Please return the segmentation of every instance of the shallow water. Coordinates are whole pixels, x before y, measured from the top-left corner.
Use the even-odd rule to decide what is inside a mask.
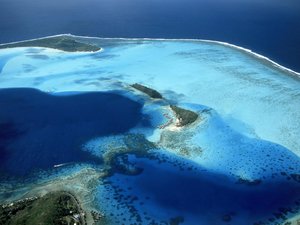
[[[168,0],[164,1],[150,0],[66,0],[62,2],[58,0],[46,1],[18,0],[1,0],[0,15],[0,43],[15,41],[64,33],[71,33],[77,35],[104,37],[112,37],[189,38],[208,39],[228,42],[252,49],[290,68],[300,71],[299,59],[300,55],[300,5],[298,0],[281,1],[277,0],[267,0],[263,2],[255,0],[229,0],[225,1],[215,0]]]
[[[128,164],[131,169],[137,165],[136,176],[130,176],[120,173],[113,163],[112,171],[117,171],[93,186],[97,190],[89,195],[91,206],[104,212],[112,224],[128,221],[147,223],[152,220],[162,223],[183,218],[186,224],[223,224],[230,218],[230,224],[252,224],[260,220],[276,225],[275,216],[280,222],[287,207],[293,208],[284,216],[289,217],[299,210],[299,184],[291,175],[300,173],[300,144],[298,124],[300,120],[300,82],[298,78],[261,60],[234,48],[214,43],[190,41],[127,40],[109,39],[82,39],[86,41],[91,41],[103,47],[103,51],[94,53],[70,53],[44,48],[21,48],[0,50],[0,87],[5,89],[0,89],[0,119],[4,121],[1,143],[1,152],[14,154],[0,154],[4,163],[0,167],[3,171],[12,174],[21,174],[37,169],[60,175],[60,171],[48,170],[56,164],[75,162],[94,163],[95,168],[108,155],[119,150],[136,151],[145,156],[142,160],[131,155]],[[172,103],[199,113],[199,118],[194,124],[179,131],[157,128],[168,121],[163,113],[172,114],[167,106]],[[164,95],[164,100],[154,101],[128,86],[137,82],[153,88]],[[72,165],[64,169],[64,175],[73,173]],[[144,137],[156,143],[154,150]],[[42,92],[25,88],[39,88]],[[165,161],[161,165],[155,159]],[[160,158],[160,153],[168,155]],[[158,154],[154,159],[152,153]],[[8,147],[14,151],[6,151]],[[23,146],[31,147],[24,150]]]
[[[263,139],[280,144],[294,152],[300,155],[300,143],[299,139],[300,133],[296,122],[300,120],[299,106],[300,102],[300,85],[299,80],[290,76],[284,72],[265,64],[260,60],[233,48],[214,43],[179,41],[154,41],[106,40],[101,39],[94,41],[99,44],[103,43],[104,51],[96,53],[64,53],[51,50],[39,49],[39,52],[32,52],[31,48],[5,50],[1,51],[3,57],[10,53],[18,55],[9,59],[4,67],[0,79],[0,87],[36,87],[45,91],[66,91],[83,90],[81,91],[123,89],[125,85],[140,82],[156,89],[163,94],[165,98],[173,102],[190,102],[205,105],[216,110],[225,119],[239,131],[246,132]],[[49,59],[38,59],[31,56],[38,55],[47,55]]]

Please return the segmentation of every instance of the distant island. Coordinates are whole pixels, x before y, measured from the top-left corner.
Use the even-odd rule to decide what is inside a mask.
[[[95,52],[100,50],[101,48],[97,46],[91,44],[87,44],[74,39],[70,36],[64,35],[62,36],[48,37],[40,39],[31,40],[13,43],[11,43],[0,45],[0,49],[18,47],[43,47],[56,49],[68,52]]]
[[[150,97],[156,99],[161,99],[163,98],[161,94],[157,91],[155,90],[140,84],[136,83],[132,85],[130,85],[134,88],[146,94]]]

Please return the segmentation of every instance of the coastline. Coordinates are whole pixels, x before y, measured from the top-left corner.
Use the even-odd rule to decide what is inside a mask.
[[[101,52],[102,48],[92,44],[80,42],[81,41],[76,40],[76,37],[68,35],[65,35],[61,34],[63,35],[58,35],[28,40],[24,40],[22,41],[3,44],[0,44],[0,49],[19,48],[35,47],[42,48],[52,49],[65,52],[74,52],[79,53],[83,52],[94,53]]]
[[[251,56],[252,58],[251,50],[248,51],[251,51],[248,53],[244,53],[250,56],[249,57]],[[144,43],[144,42],[141,42],[144,40],[139,39],[135,39],[139,41],[138,43]],[[154,41],[158,40],[159,42],[159,39],[150,39],[154,42],[152,43],[156,43]],[[79,184],[76,184],[73,186],[77,188]],[[227,47],[232,48],[230,47],[235,48],[230,45],[232,44],[228,44],[229,46]],[[211,42],[215,44],[215,41],[209,41],[208,39],[208,42]],[[172,39],[170,40],[166,39],[166,41],[173,41]],[[240,51],[244,51],[242,47],[241,47]],[[80,189],[80,192],[82,192],[85,190]],[[181,40],[184,41],[188,41],[187,39],[183,39],[185,40]],[[79,38],[78,36],[74,36],[75,38]],[[72,185],[69,185],[71,189],[72,187],[73,189]],[[104,39],[100,38],[99,38],[100,41]],[[274,66],[270,67],[273,71],[273,67]],[[131,39],[124,39],[127,40],[133,40]],[[99,42],[98,44],[100,45],[101,43]],[[86,38],[90,38],[88,37],[83,37]],[[177,46],[176,44],[175,42],[175,46]],[[58,166],[61,164],[57,164]],[[243,58],[243,55],[239,55],[242,56]],[[269,68],[264,67],[267,69]],[[94,40],[95,42],[97,41],[95,40]],[[84,41],[83,38],[82,40]],[[89,206],[88,203],[87,205]],[[43,39],[42,37],[41,39]],[[200,41],[199,39],[198,41]],[[145,44],[146,43],[147,43],[146,41]],[[80,58],[79,60],[81,60]],[[268,64],[267,66],[269,66]],[[85,205],[85,202],[84,203]]]
[[[60,190],[62,191],[49,192],[43,195],[34,195],[33,197],[25,198],[12,202],[8,204],[4,204],[0,205],[0,222],[4,224],[18,224],[22,221],[24,224],[34,223],[34,224],[38,221],[39,224],[52,224],[61,221],[61,223],[72,223],[79,225],[87,225],[87,213],[83,210],[81,202],[78,199],[72,192],[66,191]]]
[[[208,43],[217,44],[235,49],[256,58],[257,59],[262,60],[270,65],[276,69],[278,69],[291,75],[299,79],[300,79],[300,72],[295,71],[280,64],[267,57],[255,52],[250,49],[240,46],[226,42],[219,41],[215,40],[199,39],[191,39],[169,38],[171,39],[165,38],[119,38],[99,37],[87,36],[75,35],[68,33],[64,34],[60,34],[42,37],[31,39],[24,40],[15,42],[1,43],[0,46],[11,44],[16,44],[28,41],[32,41],[41,40],[47,38],[51,38],[63,36],[69,36],[75,38],[93,39],[104,40],[123,40],[144,41],[170,41],[199,42],[203,42]],[[100,50],[95,52],[100,52],[104,50],[101,47]]]

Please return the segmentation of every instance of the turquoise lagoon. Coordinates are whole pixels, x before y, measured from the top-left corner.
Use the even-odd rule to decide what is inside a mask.
[[[81,41],[101,46],[101,51],[93,53],[71,53],[45,48],[16,48],[0,50],[0,119],[3,129],[9,128],[9,132],[0,132],[4,136],[9,134],[11,139],[5,138],[0,139],[1,161],[1,201],[7,201],[25,193],[29,189],[20,188],[19,182],[26,180],[26,186],[35,187],[70,176],[87,168],[97,172],[105,170],[105,157],[112,152],[117,154],[109,174],[96,179],[93,172],[91,184],[83,197],[86,209],[95,209],[105,214],[105,221],[110,224],[277,224],[298,213],[300,204],[300,185],[299,181],[300,167],[300,80],[297,74],[241,48],[211,41],[181,40],[108,39],[76,37]],[[171,125],[161,129],[161,125],[168,123],[168,118],[175,118],[168,104],[175,104],[198,113],[200,117],[194,124],[181,128]],[[163,100],[152,100],[129,86],[134,83],[140,83],[157,90],[164,96]],[[124,165],[128,170],[138,172],[133,174],[124,173]],[[16,162],[28,170],[16,169]],[[44,144],[41,152],[40,143],[34,142],[35,138]],[[20,123],[25,134],[20,132]]]

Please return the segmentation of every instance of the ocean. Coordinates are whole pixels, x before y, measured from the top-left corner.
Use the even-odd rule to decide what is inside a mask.
[[[163,1],[153,0],[72,0],[59,1],[55,0],[49,1],[27,0],[0,0],[0,43],[16,41],[64,33],[71,33],[77,35],[105,37],[130,37],[140,38],[144,37],[155,38],[188,38],[207,39],[227,42],[247,48],[268,57],[282,65],[298,72],[300,71],[300,2],[296,0],[283,1],[277,0],[268,0],[264,1],[252,0],[167,0]]]
[[[177,224],[182,221],[186,224],[282,224],[300,211],[300,137],[299,125],[300,80],[291,73],[247,52],[222,43],[201,41],[140,40],[77,38],[104,47],[103,51],[93,52],[68,52],[44,48],[17,48],[1,49],[0,55],[0,202],[9,202],[31,193],[35,195],[59,189],[70,190],[83,202],[87,213],[92,209],[104,215],[103,223],[110,224]],[[190,125],[180,128],[175,125],[176,118],[170,108],[170,104],[195,112],[200,117]],[[164,99],[154,100],[130,86],[135,83],[143,84],[160,92]],[[171,126],[165,126],[171,120]]]
[[[120,95],[111,93],[92,92],[83,94],[64,95],[60,96],[47,94],[30,88],[13,88],[0,90],[0,106],[1,110],[0,115],[0,175],[24,176],[34,171],[49,169],[61,164],[80,162],[86,162],[99,163],[99,161],[86,152],[81,151],[82,145],[87,141],[93,138],[108,135],[114,135],[125,132],[136,125],[140,119],[142,114],[140,112],[142,105]]]

